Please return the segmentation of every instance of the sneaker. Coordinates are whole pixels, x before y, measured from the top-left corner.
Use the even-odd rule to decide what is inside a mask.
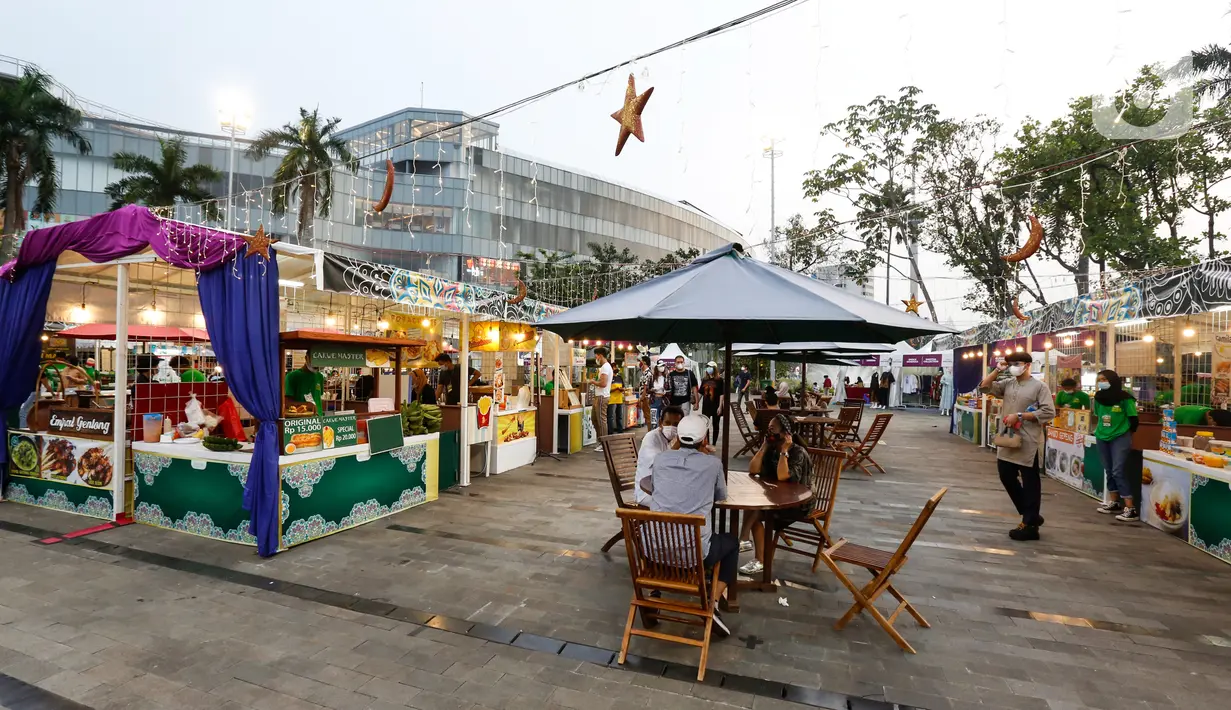
[[[764,568],[763,563],[757,560],[753,560],[739,568],[739,572],[745,575],[750,576],[763,572]]]
[[[1013,530],[1009,531],[1009,537],[1016,541],[1028,541],[1040,539],[1038,528],[1037,526],[1027,525],[1023,523]]]
[[[1096,509],[1098,513],[1109,514],[1114,514],[1122,512],[1124,510],[1124,506],[1122,502],[1118,500],[1105,503],[1101,505]]]
[[[722,618],[717,608],[713,609],[713,619],[712,630],[721,638],[727,638],[731,635],[731,631]]]
[[[739,548],[740,553],[745,553],[753,550],[754,548],[753,542],[750,540],[746,540],[744,541],[740,541]]]
[[[1121,513],[1115,517],[1117,520],[1125,522],[1135,522],[1139,521],[1139,513],[1137,507],[1125,507]]]
[[[1035,527],[1041,527],[1044,525],[1045,519],[1043,516],[1040,515],[1036,517],[1034,524]]]
[[[603,448],[600,444],[600,446],[596,447],[595,452],[601,453],[603,452]]]

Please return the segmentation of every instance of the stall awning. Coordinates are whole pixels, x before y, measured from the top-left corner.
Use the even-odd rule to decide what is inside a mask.
[[[209,337],[206,329],[143,325],[129,325],[128,330],[128,339],[139,341],[161,341],[172,342],[195,341],[209,342]],[[55,334],[59,337],[96,340],[116,340],[116,324],[99,324],[87,324],[65,329]]]

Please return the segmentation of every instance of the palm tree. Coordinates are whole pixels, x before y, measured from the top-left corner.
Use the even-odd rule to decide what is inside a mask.
[[[172,206],[178,201],[203,203],[214,198],[201,184],[222,180],[222,173],[211,166],[203,164],[185,166],[187,154],[182,137],[168,140],[159,139],[161,150],[161,162],[139,154],[121,152],[113,155],[113,163],[115,167],[130,174],[106,186],[105,193],[112,198],[111,210],[127,204],[141,203],[151,206]]]
[[[26,184],[34,180],[37,191],[31,210],[37,213],[53,212],[59,187],[52,142],[57,138],[65,141],[83,154],[88,154],[91,148],[89,141],[78,129],[82,119],[82,113],[52,94],[52,79],[38,70],[27,69],[21,77],[15,80],[0,81],[0,165],[0,206],[4,212],[3,225],[0,229],[0,261],[8,261],[16,253],[17,236],[25,230],[27,224],[24,203]]]
[[[285,154],[274,174],[273,201],[272,211],[277,214],[285,213],[290,199],[299,198],[297,235],[302,241],[306,225],[313,220],[313,205],[320,199],[316,214],[323,218],[329,216],[332,193],[332,170],[336,163],[341,163],[350,170],[354,158],[344,141],[337,136],[335,130],[342,119],[332,117],[322,124],[317,108],[311,111],[301,108],[299,122],[289,122],[281,128],[263,131],[247,150],[247,156],[257,160],[262,159],[276,149],[284,150]]]
[[[1191,56],[1191,65],[1192,73],[1204,77],[1196,86],[1199,95],[1211,95],[1218,103],[1231,98],[1231,48],[1212,44],[1203,49],[1194,51]]]

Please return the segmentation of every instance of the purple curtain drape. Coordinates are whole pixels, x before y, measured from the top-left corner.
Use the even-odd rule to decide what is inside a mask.
[[[7,482],[7,424],[10,415],[23,404],[35,386],[41,352],[40,336],[43,328],[55,265],[54,260],[29,269],[13,282],[0,278],[0,342],[0,492]]]
[[[259,555],[268,556],[278,552],[280,499],[278,419],[281,407],[281,365],[279,361],[279,328],[278,271],[276,258],[266,262],[262,259],[237,257],[234,266],[202,272],[198,284],[200,301],[211,343],[232,392],[241,405],[257,419],[259,427],[244,493],[244,508],[250,511],[250,532],[257,537]]]
[[[84,220],[59,225],[30,232],[23,241],[17,258],[0,268],[0,277],[6,278],[14,268],[19,273],[32,266],[55,260],[65,251],[73,251],[96,263],[103,263],[139,252],[149,247],[163,260],[177,267],[208,271],[226,261],[245,245],[242,236],[176,221],[157,218],[148,208],[131,205]]]

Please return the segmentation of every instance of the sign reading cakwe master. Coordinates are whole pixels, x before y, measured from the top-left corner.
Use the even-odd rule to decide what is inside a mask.
[[[69,409],[51,409],[49,423],[49,430],[56,433],[67,434],[76,434],[85,436],[110,439],[112,437],[114,412],[107,410]]]

